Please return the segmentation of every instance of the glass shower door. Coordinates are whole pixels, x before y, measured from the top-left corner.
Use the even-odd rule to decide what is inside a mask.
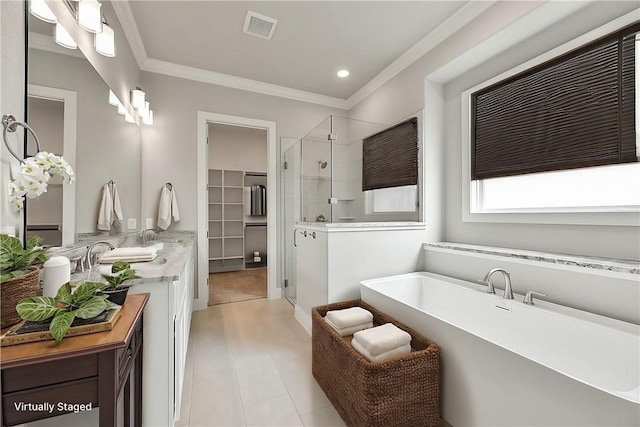
[[[284,295],[294,306],[296,302],[296,253],[294,243],[295,224],[301,220],[301,213],[300,182],[301,170],[300,166],[301,158],[301,144],[299,140],[291,147],[285,151],[282,157],[283,164],[282,183],[282,187],[284,198],[284,206],[283,206],[284,218]]]

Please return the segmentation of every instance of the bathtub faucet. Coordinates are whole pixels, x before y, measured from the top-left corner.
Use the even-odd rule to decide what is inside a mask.
[[[487,292],[491,293],[495,293],[495,290],[493,288],[493,283],[489,280],[494,273],[499,272],[503,275],[505,283],[505,288],[503,298],[506,299],[514,299],[513,295],[511,282],[509,273],[505,270],[501,268],[494,268],[489,271],[484,277],[483,282],[487,284],[488,288]]]

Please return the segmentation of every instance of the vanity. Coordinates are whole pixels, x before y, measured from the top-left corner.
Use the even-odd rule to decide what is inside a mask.
[[[149,300],[145,309],[143,322],[144,336],[144,347],[142,353],[142,426],[173,426],[180,415],[182,388],[184,378],[186,355],[189,337],[194,289],[195,232],[162,232],[154,243],[162,243],[162,248],[158,250],[156,258],[152,261],[130,264],[140,278],[132,281],[128,297],[140,294],[149,294]],[[79,236],[77,240],[83,244],[57,250],[56,254],[72,258],[85,251],[86,245],[98,241],[108,241],[118,247],[139,246],[139,232],[126,235],[114,236],[103,235]],[[79,279],[100,280],[99,267],[84,273],[77,273],[72,276],[72,281]],[[72,421],[67,425],[80,426],[97,424],[97,420],[89,420],[85,417],[78,417],[78,422]]]

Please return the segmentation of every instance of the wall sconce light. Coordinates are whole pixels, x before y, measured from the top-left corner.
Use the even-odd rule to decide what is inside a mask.
[[[53,13],[44,0],[30,0],[30,13],[39,19],[49,23],[57,23],[57,17]]]
[[[135,123],[135,121],[133,117],[127,112],[125,115],[125,121],[129,123]]]
[[[144,116],[142,120],[144,125],[153,125],[154,121],[153,111],[152,110],[148,110],[148,113]]]
[[[120,102],[116,96],[112,91],[113,90],[109,90],[109,96],[108,100],[109,104],[116,107],[120,105]]]
[[[71,49],[77,49],[77,44],[71,36],[63,26],[58,22],[55,26],[55,40],[57,44],[66,48]]]
[[[97,52],[102,55],[108,57],[116,57],[115,46],[115,35],[113,29],[105,23],[103,21],[102,28],[102,33],[95,33],[95,48]]]
[[[120,103],[119,103],[117,107],[118,114],[123,115],[125,116],[129,114],[125,107]]]
[[[102,33],[102,25],[101,4],[96,0],[80,0],[78,5],[77,16],[79,25],[87,31],[94,33]]]
[[[131,103],[133,107],[137,110],[139,110],[144,109],[146,105],[145,96],[145,92],[143,92],[139,87],[135,87],[137,88],[131,91]]]

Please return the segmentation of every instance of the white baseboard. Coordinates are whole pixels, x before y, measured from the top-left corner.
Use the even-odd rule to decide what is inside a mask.
[[[300,323],[310,336],[312,335],[312,318],[303,308],[296,304],[295,307],[295,316],[296,320]]]

